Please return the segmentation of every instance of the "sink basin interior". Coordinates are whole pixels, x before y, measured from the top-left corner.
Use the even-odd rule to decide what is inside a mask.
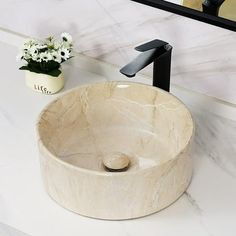
[[[186,108],[178,99],[166,92],[150,86],[135,83],[113,82],[108,83],[101,83],[79,87],[62,96],[49,105],[43,110],[38,127],[39,136],[46,149],[56,158],[80,168],[92,171],[107,172],[102,163],[103,157],[114,153],[123,153],[130,158],[129,172],[135,171],[163,164],[175,157],[185,148],[191,137],[193,129],[192,119],[190,114]]]

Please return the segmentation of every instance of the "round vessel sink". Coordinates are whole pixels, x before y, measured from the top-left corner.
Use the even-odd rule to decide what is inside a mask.
[[[90,217],[115,220],[141,217],[158,211],[168,206],[181,196],[189,184],[192,172],[191,153],[191,146],[194,128],[192,117],[185,105],[172,95],[158,88],[142,84],[126,82],[105,82],[96,84],[81,86],[66,93],[48,105],[41,113],[37,125],[37,131],[39,139],[40,162],[44,185],[49,195],[62,206],[74,212]]]

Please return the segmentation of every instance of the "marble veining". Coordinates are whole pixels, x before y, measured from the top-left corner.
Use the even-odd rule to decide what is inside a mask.
[[[186,107],[172,95],[159,89],[142,84],[126,82],[107,82],[78,87],[48,105],[41,114],[37,126],[39,141],[40,160],[43,179],[48,194],[60,204],[66,208],[83,215],[104,219],[127,219],[141,217],[158,211],[169,205],[183,193],[189,184],[192,172],[191,159],[191,146],[193,137],[194,125],[190,114]],[[108,170],[125,169],[121,172],[109,172]],[[96,196],[90,193],[96,192]]]
[[[196,120],[196,126],[198,131],[196,134],[197,137],[201,133],[201,137],[196,141],[199,149],[203,152],[207,149],[209,151],[208,156],[209,159],[226,173],[232,177],[236,179],[236,148],[235,144],[236,134],[236,126],[235,121],[227,120],[223,119],[219,116],[214,116],[214,123],[213,125],[210,119],[203,122],[204,114],[198,114],[198,117],[194,120]],[[207,130],[208,131],[207,135],[203,130]],[[216,143],[220,143],[220,145],[216,145]],[[228,126],[230,126],[230,129],[227,129]],[[227,143],[227,146],[224,144]]]
[[[189,191],[185,191],[185,195],[187,199],[191,205],[195,210],[197,213],[201,215],[203,212],[203,211],[199,206],[197,202],[190,194],[190,193],[187,192]]]

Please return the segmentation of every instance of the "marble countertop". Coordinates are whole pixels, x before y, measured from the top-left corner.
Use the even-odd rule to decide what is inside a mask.
[[[44,191],[41,180],[35,131],[35,122],[41,109],[58,95],[48,96],[36,93],[25,87],[23,72],[17,70],[15,60],[16,48],[0,42],[0,49],[2,56],[0,57],[1,73],[0,102],[0,206],[0,228],[1,236],[18,236],[23,234],[8,230],[3,224],[9,225],[31,236],[60,236],[89,235],[104,236],[108,235],[119,236],[158,236],[190,235],[195,236],[235,236],[236,230],[236,121],[215,114],[206,110],[201,110],[193,101],[191,96],[179,95],[176,89],[172,89],[174,94],[187,104],[193,115],[196,125],[196,134],[193,154],[194,166],[194,172],[191,184],[181,198],[169,207],[156,214],[139,219],[123,221],[106,221],[87,218],[68,211],[56,204]],[[104,80],[108,78],[71,65],[65,65],[66,86],[64,91],[81,84]],[[211,111],[211,103],[202,102],[202,107],[208,105]],[[202,101],[201,95],[197,95],[197,100]]]

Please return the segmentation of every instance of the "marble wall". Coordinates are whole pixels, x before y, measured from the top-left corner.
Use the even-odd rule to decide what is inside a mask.
[[[35,0],[9,0],[1,3],[1,8],[0,27],[21,33],[27,35],[37,37],[47,36],[49,33],[58,34],[62,31],[67,31],[72,34],[76,42],[76,47],[78,51],[89,56],[120,66],[124,65],[138,53],[133,50],[134,46],[146,41],[159,38],[167,41],[174,46],[172,68],[172,83],[202,93],[236,104],[236,33],[170,13],[136,3],[129,0],[91,0],[87,1],[79,0],[43,0],[39,1]],[[151,75],[151,66],[142,72]]]

